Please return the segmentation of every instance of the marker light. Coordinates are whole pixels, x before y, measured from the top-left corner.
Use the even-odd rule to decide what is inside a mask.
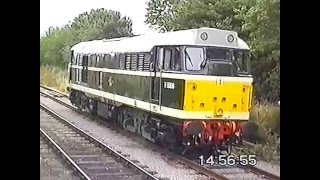
[[[231,43],[234,41],[234,36],[230,34],[227,38],[227,40],[230,44]]]
[[[204,32],[202,34],[201,32],[200,38],[205,41],[206,39],[207,41],[208,35],[208,34]]]

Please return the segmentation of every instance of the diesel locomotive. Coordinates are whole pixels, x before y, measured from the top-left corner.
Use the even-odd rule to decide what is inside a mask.
[[[97,40],[78,43],[71,48],[71,59],[69,65],[69,80],[70,102],[82,110],[107,118],[127,130],[139,134],[149,140],[170,148],[179,147],[184,150],[194,147],[209,149],[214,152],[224,150],[229,152],[233,145],[241,143],[242,135],[241,123],[248,121],[252,98],[252,85],[253,79],[250,72],[250,62],[251,56],[249,47],[243,40],[239,38],[236,32],[211,28],[200,28],[162,33],[153,33],[139,36]]]

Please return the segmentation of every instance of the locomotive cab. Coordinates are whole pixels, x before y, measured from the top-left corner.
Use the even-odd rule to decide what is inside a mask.
[[[217,47],[199,47],[190,49],[186,47],[184,52],[186,73],[190,74],[194,74],[200,78],[186,79],[185,83],[184,100],[183,110],[196,118],[187,120],[183,122],[183,143],[187,146],[195,145],[205,147],[215,147],[218,149],[226,149],[229,153],[232,144],[242,143],[242,134],[241,123],[248,120],[251,107],[252,91],[252,80],[250,63],[251,55],[248,49],[225,48]],[[202,74],[207,76],[200,79]]]

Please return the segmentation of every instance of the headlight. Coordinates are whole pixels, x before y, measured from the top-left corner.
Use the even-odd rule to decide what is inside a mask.
[[[220,116],[223,115],[223,110],[220,108],[219,108],[216,113],[216,115]]]

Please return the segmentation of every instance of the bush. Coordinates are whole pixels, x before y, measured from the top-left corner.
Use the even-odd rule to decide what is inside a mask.
[[[68,80],[67,70],[61,68],[49,66],[40,66],[40,84],[55,88],[56,89],[63,92],[66,92],[66,89],[68,82],[67,78]]]
[[[252,121],[257,124],[261,127],[265,128],[265,130],[269,131],[273,134],[280,134],[280,108],[278,105],[269,103],[267,102],[260,102],[262,103],[258,103],[252,108],[250,116],[251,121]]]
[[[246,140],[253,142],[258,142],[253,149],[246,149],[247,152],[252,154],[253,153],[255,154],[263,160],[268,162],[272,162],[278,164],[280,163],[280,109],[279,105],[270,103],[266,101],[257,103],[252,108],[250,116],[250,121],[243,127],[247,127],[244,130]]]

